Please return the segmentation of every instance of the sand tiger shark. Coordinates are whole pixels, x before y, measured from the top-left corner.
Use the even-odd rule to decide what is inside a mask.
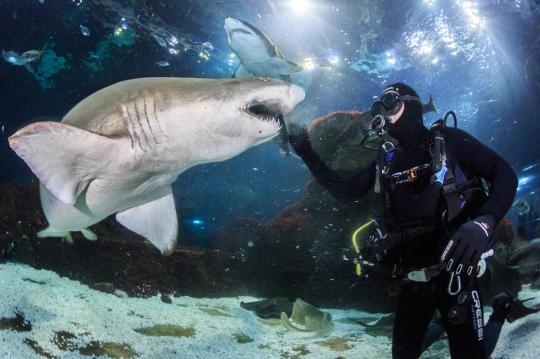
[[[306,91],[311,84],[311,73],[300,66],[292,62],[287,60],[274,42],[269,37],[256,27],[246,21],[231,17],[227,17],[224,21],[224,27],[229,45],[240,61],[240,64],[234,73],[233,77],[240,78],[256,76],[269,77],[293,83],[301,87]],[[286,126],[280,134],[275,140],[280,147],[283,154],[289,154]]]
[[[241,63],[234,73],[234,77],[239,77],[262,76],[275,78],[291,82],[290,74],[301,71],[302,67],[292,62],[286,60],[277,46],[260,30],[246,21],[230,17],[227,17],[224,21],[224,27],[229,45],[241,61]]]
[[[122,225],[147,239],[164,254],[170,254],[176,245],[178,222],[171,186],[179,174],[196,165],[226,160],[277,136],[283,126],[283,117],[304,99],[305,93],[299,86],[273,79],[253,77],[242,79],[143,78],[119,82],[94,93],[80,102],[65,115],[61,122],[48,121],[33,123],[21,129],[9,138],[9,145],[29,166],[40,181],[41,204],[50,227],[38,233],[39,237],[70,237],[70,231],[80,231],[87,239],[97,239],[88,227],[113,214]]]

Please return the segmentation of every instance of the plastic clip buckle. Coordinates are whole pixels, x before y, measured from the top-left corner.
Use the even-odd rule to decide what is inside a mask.
[[[461,280],[459,275],[456,275],[453,271],[450,276],[450,278],[447,290],[448,294],[452,296],[457,295],[461,290]],[[455,291],[452,290],[452,285],[454,281],[454,279],[456,279],[457,285],[457,290]]]
[[[430,279],[429,275],[427,274],[425,270],[418,270],[416,271],[412,271],[407,274],[407,278],[411,281],[418,282],[428,282]]]

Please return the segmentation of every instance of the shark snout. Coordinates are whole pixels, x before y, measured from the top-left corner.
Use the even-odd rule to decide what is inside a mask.
[[[227,17],[224,21],[224,27],[226,31],[229,31],[235,28],[240,28],[245,27],[241,21],[237,19],[231,17]]]
[[[293,84],[289,85],[288,93],[288,97],[290,102],[290,106],[286,111],[287,114],[289,112],[301,102],[305,99],[305,92],[302,88],[297,85]]]

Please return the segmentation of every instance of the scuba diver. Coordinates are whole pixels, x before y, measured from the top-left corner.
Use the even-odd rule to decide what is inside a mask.
[[[421,100],[415,90],[401,82],[386,88],[372,107],[372,131],[383,138],[378,157],[370,166],[354,173],[338,174],[325,164],[313,149],[306,128],[292,127],[289,141],[319,183],[338,199],[344,201],[355,200],[372,189],[382,194],[385,210],[381,221],[373,221],[376,230],[370,236],[370,247],[379,262],[391,267],[393,275],[400,280],[400,291],[393,333],[392,352],[393,358],[415,358],[420,356],[427,328],[436,309],[441,313],[442,324],[448,336],[451,356],[481,358],[486,357],[482,307],[476,281],[478,263],[489,254],[493,244],[492,231],[510,207],[516,192],[517,178],[509,164],[495,152],[462,130],[445,126],[446,121],[438,121],[438,125],[428,129],[423,125]],[[489,194],[484,188],[482,179],[489,183]]]
[[[540,311],[540,305],[535,305],[531,307],[527,307],[522,303],[527,300],[521,301],[505,291],[496,294],[493,300],[493,311],[488,321],[484,327],[484,344],[486,352],[486,356],[490,357],[496,346],[505,320],[510,323],[527,315],[536,313]],[[430,324],[424,337],[422,345],[422,353],[426,350],[444,334],[444,322],[441,318]]]

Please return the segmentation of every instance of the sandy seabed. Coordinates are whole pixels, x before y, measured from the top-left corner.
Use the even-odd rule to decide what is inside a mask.
[[[75,281],[60,277],[52,271],[38,270],[26,265],[6,263],[0,266],[0,358],[88,358],[94,356],[136,358],[370,358],[390,358],[391,341],[390,337],[369,335],[361,325],[351,323],[347,318],[360,318],[367,322],[374,322],[388,314],[375,314],[352,310],[326,310],[333,315],[334,329],[324,334],[299,333],[286,330],[278,320],[263,320],[239,306],[241,301],[253,301],[259,299],[251,297],[221,298],[197,298],[185,297],[171,298],[173,303],[164,303],[159,296],[147,299],[124,298],[94,290]],[[540,312],[504,326],[503,331],[493,358],[540,358]],[[448,357],[448,350],[444,341],[439,341],[422,357],[427,358]],[[540,294],[527,288],[519,294],[526,299]],[[540,302],[539,298],[528,303]]]

